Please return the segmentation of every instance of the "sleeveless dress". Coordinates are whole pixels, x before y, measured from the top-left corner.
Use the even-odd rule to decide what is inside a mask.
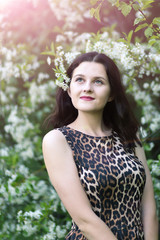
[[[106,224],[117,238],[119,240],[144,240],[144,235],[141,214],[141,204],[142,196],[146,180],[146,174],[142,162],[135,156],[134,151],[124,149],[124,148],[117,133],[113,130],[108,136],[100,137],[95,137],[83,133],[66,126],[58,129],[62,132],[72,150],[73,156],[77,169],[81,183],[87,195],[93,210],[97,216],[101,218]],[[77,225],[72,220],[72,227],[65,239],[68,240],[87,240],[83,235]]]

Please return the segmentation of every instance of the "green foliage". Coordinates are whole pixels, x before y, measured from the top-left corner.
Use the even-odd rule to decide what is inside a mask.
[[[131,4],[127,4],[124,2],[120,2],[118,7],[119,11],[120,9],[122,13],[125,17],[126,16],[130,13],[132,9]]]
[[[128,35],[125,33],[123,33],[125,37],[126,38],[121,38],[117,41],[124,42],[125,43],[129,46],[131,42],[133,34],[133,30],[131,30],[128,34]]]
[[[67,232],[67,230],[70,226],[70,220],[56,193],[50,185],[43,161],[41,143],[42,145],[42,124],[45,117],[50,112],[53,105],[53,101],[55,86],[49,75],[41,71],[44,63],[34,55],[28,45],[22,44],[15,46],[1,47],[1,65],[0,74],[2,90],[1,96],[2,106],[1,119],[3,119],[2,129],[4,129],[0,136],[1,140],[1,146],[0,153],[1,157],[0,172],[1,177],[0,182],[0,209],[1,213],[0,218],[0,223],[1,227],[0,234],[0,239],[48,239],[50,234],[55,240],[59,235],[63,239]],[[53,44],[51,48],[53,52]]]
[[[158,197],[160,194],[160,155],[158,155],[158,159],[156,160],[150,159],[149,158],[147,162],[152,176],[153,185],[154,187],[155,197],[157,204],[157,214],[159,217],[160,213],[160,198]]]
[[[136,32],[144,28],[148,27],[148,25],[149,24],[145,23],[140,25],[135,29],[135,33]]]
[[[153,29],[150,27],[148,27],[144,32],[145,36],[148,38],[153,35]]]
[[[152,24],[157,24],[159,27],[160,23],[160,17],[157,17],[153,19]]]
[[[48,47],[47,46],[45,51],[40,54],[45,55],[55,56],[55,50],[54,43],[52,42],[50,47],[50,51]]]
[[[134,25],[137,27],[134,30],[135,33],[141,30],[144,30],[144,34],[150,44],[150,45],[154,45],[160,52],[160,28],[159,30],[160,22],[160,18],[158,17],[154,18],[153,20],[149,20],[148,15],[147,17],[146,10],[152,9],[152,4],[155,3],[155,0],[142,0],[136,1],[138,0],[129,1],[127,4],[126,1],[113,0],[109,0],[109,2],[119,10],[125,17],[129,15],[133,9],[139,16],[135,17],[134,21]],[[95,17],[100,22],[100,18],[99,14],[100,10],[103,6],[103,0],[98,6],[97,8],[91,8],[91,16]],[[93,5],[97,3],[97,1],[94,1],[90,3]]]
[[[90,15],[93,17],[94,16],[100,23],[100,11],[102,4],[104,0],[102,0],[98,5],[96,8],[94,8],[92,7],[90,11]],[[100,2],[96,0],[92,0],[90,1],[92,5],[94,5],[98,3],[96,2]]]

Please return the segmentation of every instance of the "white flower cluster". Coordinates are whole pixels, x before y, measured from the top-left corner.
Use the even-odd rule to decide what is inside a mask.
[[[114,41],[113,39],[108,38],[104,40],[103,36],[102,34],[102,38],[94,44],[89,40],[86,45],[86,52],[95,51],[100,52],[98,53],[103,53],[110,57],[110,58],[115,60],[120,69],[124,71],[128,71],[128,73],[134,69],[139,63],[132,58],[134,57],[131,56],[129,47],[125,44],[121,42]]]
[[[54,91],[56,86],[54,82],[49,80],[49,75],[40,71],[37,75],[37,79],[30,80],[30,78],[40,65],[40,62],[38,61],[36,56],[29,57],[27,53],[26,46],[18,44],[15,48],[11,49],[5,47],[1,47],[1,51],[2,57],[0,63],[1,64],[0,71],[1,84],[2,88],[1,95],[1,100],[2,106],[1,111],[7,120],[4,129],[7,135],[11,135],[16,144],[14,146],[14,150],[18,153],[20,158],[24,160],[30,159],[34,157],[34,144],[37,144],[38,140],[36,136],[30,138],[28,132],[32,131],[36,131],[36,125],[32,123],[29,119],[29,115],[34,113],[40,104],[50,102],[50,97],[54,95]],[[8,156],[8,152],[10,152],[10,147],[9,149],[4,146],[0,149],[2,157]],[[27,91],[27,96],[19,87],[19,85],[24,85]],[[14,102],[17,97],[18,95],[18,102]],[[46,106],[45,111],[50,108]],[[19,78],[20,80],[21,84],[19,84]]]
[[[11,197],[12,203],[13,204],[23,204],[24,201],[28,201],[29,200],[29,196],[28,195],[32,196],[33,199],[36,200],[45,195],[47,191],[47,186],[45,182],[41,180],[37,182],[34,180],[34,176],[29,173],[29,169],[25,166],[22,163],[19,168],[17,168],[14,172],[10,170],[5,170],[5,175],[7,179],[7,183],[4,184],[3,179],[0,180],[0,199],[1,209],[2,209],[6,208],[5,203],[9,202]],[[20,177],[24,180],[20,182],[16,185],[17,181]],[[55,198],[55,195],[51,196],[53,197],[54,196]]]
[[[56,56],[54,60],[55,66],[54,70],[56,78],[56,82],[55,80],[56,85],[60,87],[65,91],[67,90],[70,82],[70,78],[67,76],[66,71],[65,65],[70,65],[75,58],[75,57],[81,53],[77,52],[71,52],[65,53],[62,46],[59,46],[57,47]]]
[[[41,236],[41,240],[56,240],[57,239],[56,236],[57,238],[55,230],[56,225],[55,222],[49,221],[48,222],[48,229],[47,234],[45,234],[42,238]]]
[[[39,105],[37,104],[43,103],[47,103],[47,100],[48,102],[50,98],[50,94],[48,94],[52,91],[54,91],[55,87],[56,87],[53,81],[47,81],[49,82],[39,85],[37,85],[36,82],[32,82],[30,85],[29,92],[30,99],[32,104],[32,108],[35,109]]]
[[[39,210],[35,210],[37,211],[32,211],[26,212],[23,214],[23,217],[27,219],[28,218],[34,219],[38,219],[43,215],[41,211]],[[19,211],[17,215],[17,217],[18,217],[22,216],[22,211]]]
[[[28,81],[30,77],[29,72],[34,71],[40,66],[40,64],[36,56],[34,56],[28,60],[29,59],[26,59],[27,52],[24,46],[20,44],[18,44],[16,50],[15,48],[11,49],[1,46],[0,51],[1,55],[4,60],[0,62],[0,74],[1,80],[6,80],[4,81],[8,83],[14,78],[20,78],[20,76],[23,80],[24,81]],[[18,59],[19,58],[19,63],[15,64],[15,60],[16,58]],[[20,55],[20,59],[19,57],[19,53]]]
[[[25,133],[29,130],[33,129],[34,127],[32,123],[26,118],[22,119],[18,117],[18,108],[16,105],[10,114],[8,118],[8,125],[5,126],[5,130],[6,132],[11,134],[13,138],[17,142],[22,143],[23,138],[24,140]]]
[[[81,1],[80,5],[76,0],[69,1],[71,0],[62,0],[60,1],[48,0],[48,2],[52,11],[53,11],[57,19],[57,20],[62,21],[65,19],[64,29],[65,28],[72,29],[76,29],[77,25],[84,22],[84,16],[85,14],[85,18],[91,18],[91,16],[87,13],[89,12],[88,7],[88,3],[85,1]]]
[[[51,221],[48,221],[48,233],[42,237],[41,238],[40,240],[52,240],[63,239],[64,237],[67,233],[71,227],[71,222],[67,222],[66,226],[63,228],[58,225],[56,226],[57,225],[53,222]]]
[[[61,43],[61,42],[68,41],[72,42],[74,38],[78,35],[78,33],[71,31],[64,31],[64,33],[58,34],[56,37],[56,42]]]
[[[37,204],[35,210],[31,211],[25,211],[19,210],[17,213],[17,218],[18,222],[16,230],[20,232],[22,231],[26,233],[24,235],[28,237],[37,232],[37,227],[39,223],[44,217],[44,211],[46,214],[46,210],[45,207],[40,206]],[[60,226],[55,224],[55,219],[53,215],[52,213],[46,223],[46,228],[48,228],[47,234],[45,234],[40,238],[41,240],[56,239],[64,238],[64,237],[67,233],[68,229],[71,227],[71,223],[67,222],[66,226]],[[50,206],[50,212],[57,211],[58,206],[59,208],[60,201],[55,191],[51,187],[50,191],[43,193],[43,196],[48,193],[48,200],[52,202]],[[41,186],[39,186],[39,189],[41,189]]]
[[[33,225],[29,217],[28,219],[25,219],[24,222],[23,226],[22,224],[17,224],[17,228],[16,230],[20,232],[20,231],[24,231],[25,232],[25,236],[28,237],[35,233],[36,233],[37,229],[37,225]],[[18,213],[18,217],[20,217],[22,213],[20,210]]]

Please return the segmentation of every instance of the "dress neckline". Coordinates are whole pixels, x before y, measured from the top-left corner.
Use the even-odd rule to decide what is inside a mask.
[[[88,134],[75,129],[68,126],[64,126],[65,128],[72,131],[73,132],[78,133],[90,138],[95,139],[101,139],[108,138],[112,137],[113,132],[112,128],[111,130],[108,130],[108,134],[103,136],[96,136],[90,135]]]

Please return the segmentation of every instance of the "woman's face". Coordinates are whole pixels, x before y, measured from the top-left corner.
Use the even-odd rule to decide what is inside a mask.
[[[108,79],[108,77],[106,73],[105,68],[102,64],[94,62],[82,62],[78,67],[74,69],[68,93],[71,98],[73,106],[79,111],[88,112],[103,112],[103,110],[107,102],[112,100],[110,94],[111,96],[111,92],[110,85]]]

